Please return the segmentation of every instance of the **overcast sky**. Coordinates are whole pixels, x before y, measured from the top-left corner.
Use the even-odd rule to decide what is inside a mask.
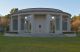
[[[0,0],[0,14],[3,15],[9,14],[10,10],[13,8],[25,9],[26,8],[33,8],[38,7],[41,8],[39,7],[44,8],[52,8],[59,9],[65,12],[67,12],[73,15],[75,15],[80,14],[80,0]]]

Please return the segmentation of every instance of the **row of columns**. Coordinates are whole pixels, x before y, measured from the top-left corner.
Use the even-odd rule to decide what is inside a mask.
[[[64,15],[60,15],[58,16],[54,16],[54,18],[59,18],[59,28],[61,29],[57,30],[56,27],[57,29],[56,23],[56,19],[54,24],[56,25],[55,26],[55,33],[60,33],[64,32],[63,27],[62,29],[63,25],[63,21],[62,21],[64,17],[62,16]],[[70,16],[67,16],[67,30],[66,28],[67,32],[69,32],[71,31],[70,19]],[[51,15],[48,17],[53,17]]]
[[[58,16],[59,19],[60,26],[59,26],[60,29],[59,30],[56,30],[56,26],[55,26],[55,33],[62,33],[63,30],[62,30],[62,15]],[[21,32],[21,16],[20,15],[18,15],[18,32]],[[12,20],[13,16],[11,16],[10,29],[11,32],[14,32],[14,30],[13,30],[13,20]],[[70,31],[70,17],[68,18],[68,24],[67,24],[68,26],[67,26],[68,29],[67,29],[67,31]],[[51,19],[49,17],[51,17],[51,15],[48,14],[47,16],[47,19],[48,20],[47,23],[51,22],[49,20]],[[47,29],[49,31],[49,26],[48,27]],[[56,23],[55,23],[56,24]],[[49,25],[49,24],[48,24]]]

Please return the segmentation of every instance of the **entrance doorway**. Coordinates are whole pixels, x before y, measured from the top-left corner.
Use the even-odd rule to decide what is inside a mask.
[[[45,27],[46,15],[43,15],[39,14],[41,15],[38,14],[33,16],[36,16],[34,17],[35,25],[35,33],[42,33],[47,32],[45,30],[46,28]]]

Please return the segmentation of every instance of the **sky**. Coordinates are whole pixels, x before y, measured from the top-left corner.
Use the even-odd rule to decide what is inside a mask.
[[[3,15],[9,14],[10,10],[13,8],[18,8],[19,10],[27,8],[52,8],[59,9],[65,12],[70,13],[73,17],[75,15],[79,15],[80,13],[80,0],[0,0],[0,14]]]

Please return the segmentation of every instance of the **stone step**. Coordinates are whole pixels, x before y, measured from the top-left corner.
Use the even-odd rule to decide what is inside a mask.
[[[5,36],[17,36],[30,37],[63,37],[65,35],[61,34],[50,33],[48,34],[43,33],[41,34],[42,33],[38,34],[40,33],[33,34],[29,33],[26,33],[14,34],[9,33],[11,34],[7,33],[5,33],[4,37]]]

